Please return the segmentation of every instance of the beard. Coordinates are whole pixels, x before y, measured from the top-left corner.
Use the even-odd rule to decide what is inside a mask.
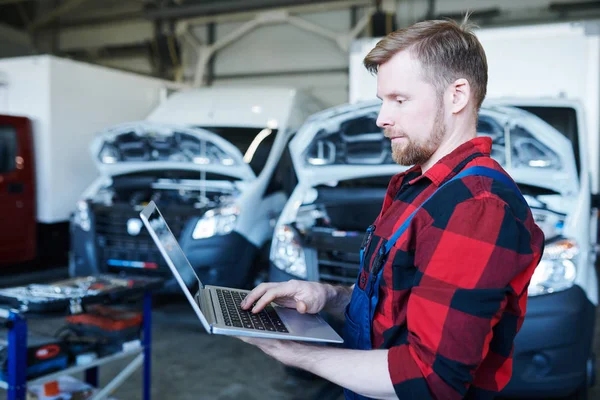
[[[440,105],[437,110],[433,126],[428,139],[423,142],[417,142],[402,132],[404,143],[391,143],[393,160],[398,164],[403,166],[422,165],[431,158],[440,145],[445,135],[444,116],[443,108]],[[387,137],[391,137],[396,136],[392,130],[386,128],[383,134]]]

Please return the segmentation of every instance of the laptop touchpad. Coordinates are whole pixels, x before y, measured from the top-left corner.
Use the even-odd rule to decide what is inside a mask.
[[[290,332],[296,335],[305,335],[309,336],[313,334],[317,334],[319,330],[323,328],[326,324],[320,316],[311,314],[300,314],[294,309],[276,306],[275,307],[282,321],[288,328]]]

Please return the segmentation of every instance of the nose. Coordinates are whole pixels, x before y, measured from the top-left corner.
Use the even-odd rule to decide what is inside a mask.
[[[382,104],[376,123],[377,126],[383,129],[394,126],[393,120],[390,113],[388,112],[386,107]]]

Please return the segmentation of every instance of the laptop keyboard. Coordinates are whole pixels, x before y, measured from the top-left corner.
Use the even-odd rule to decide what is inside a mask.
[[[246,296],[247,293],[220,289],[216,289],[218,299],[226,325],[229,326],[265,331],[289,333],[273,307],[269,305],[259,313],[254,314],[249,310],[243,310],[240,305],[242,301]]]

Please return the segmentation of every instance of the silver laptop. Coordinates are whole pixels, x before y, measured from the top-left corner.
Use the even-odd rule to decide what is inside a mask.
[[[322,319],[320,315],[300,314],[296,310],[278,306],[273,303],[260,313],[256,314],[241,309],[240,304],[249,291],[215,286],[204,286],[198,277],[154,202],[150,202],[140,213],[141,218],[164,258],[204,327],[209,334],[215,334],[296,340],[301,341],[343,343],[342,339],[329,324]]]

